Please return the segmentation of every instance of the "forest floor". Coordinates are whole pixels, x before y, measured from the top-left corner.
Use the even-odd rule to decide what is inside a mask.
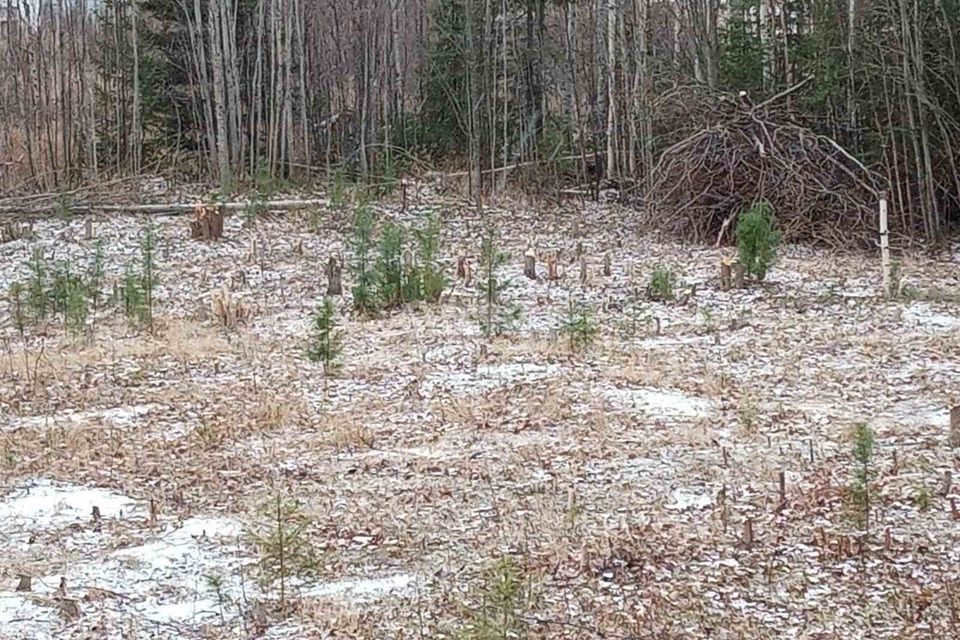
[[[444,260],[453,285],[441,301],[361,321],[340,301],[344,367],[331,378],[304,356],[310,316],[325,289],[324,262],[346,249],[349,214],[328,211],[263,218],[250,227],[229,216],[221,243],[190,241],[185,216],[149,219],[158,237],[156,315],[153,331],[132,329],[116,310],[95,313],[88,338],[69,335],[56,322],[17,334],[8,300],[0,304],[0,638],[327,638],[496,637],[493,627],[549,638],[863,638],[960,637],[960,458],[948,445],[949,406],[960,402],[960,251],[902,257],[911,299],[882,300],[877,258],[787,246],[764,284],[724,293],[717,284],[718,263],[732,250],[685,246],[644,234],[628,212],[591,204],[537,210],[518,204],[487,210],[482,220],[466,206],[427,198],[401,214],[394,202],[375,206],[378,214],[418,226],[429,209],[443,216]],[[479,330],[475,286],[456,281],[456,259],[465,254],[476,268],[483,228],[493,222],[512,257],[502,271],[513,283],[503,295],[523,309],[516,331],[488,341]],[[82,218],[36,220],[34,238],[0,244],[0,287],[27,281],[32,250],[85,267],[95,252]],[[93,235],[102,240],[109,283],[138,259],[144,216],[95,217]],[[869,523],[865,533],[850,497],[856,471],[851,430],[866,422],[876,435],[869,480]],[[592,307],[599,334],[592,348],[573,354],[558,333],[572,299]],[[211,296],[225,286],[254,311],[248,324],[228,332],[211,317]],[[643,295],[652,270],[663,264],[675,270],[684,302],[649,302]],[[561,249],[559,281],[522,277],[522,254],[531,243],[542,255]],[[287,540],[284,589],[263,570],[276,546],[254,542],[277,528],[277,502]],[[581,282],[577,244],[587,258],[587,281]],[[16,591],[20,575],[31,576],[30,591]],[[601,274],[605,253],[611,255],[611,276]]]

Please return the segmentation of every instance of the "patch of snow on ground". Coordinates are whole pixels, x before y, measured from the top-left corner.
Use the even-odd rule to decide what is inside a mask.
[[[407,574],[396,574],[396,575],[372,579],[344,580],[320,584],[309,589],[304,592],[305,596],[320,598],[327,597],[342,597],[354,601],[370,600],[388,594],[405,591],[415,580],[414,576]]]
[[[23,594],[12,591],[15,585],[7,580],[0,588],[0,637],[42,639],[62,637],[62,620],[56,608],[56,591],[62,577],[66,579],[68,597],[75,600],[84,614],[102,615],[115,626],[126,624],[174,623],[198,625],[220,615],[219,603],[207,581],[210,575],[222,579],[220,593],[233,602],[243,594],[242,569],[250,560],[238,553],[238,539],[243,529],[238,521],[220,517],[195,517],[157,533],[148,533],[140,545],[104,552],[100,536],[90,537],[86,527],[75,528],[76,523],[90,523],[93,506],[99,507],[103,520],[137,515],[141,520],[145,511],[143,504],[128,497],[102,489],[55,483],[49,480],[37,480],[8,494],[0,503],[0,551],[16,565],[28,567],[65,553],[59,573],[34,577],[31,593]],[[55,538],[56,550],[39,538],[35,544],[23,545],[18,542],[39,528],[62,533]],[[228,625],[236,623],[234,610],[226,611]],[[121,597],[100,597],[97,593],[121,593]],[[253,595],[255,588],[247,580],[246,592]]]
[[[68,422],[78,425],[84,423],[98,420],[104,423],[109,423],[119,427],[131,425],[136,419],[144,416],[157,409],[160,405],[150,404],[143,404],[116,408],[84,411],[66,411],[48,416],[34,416],[22,418],[11,422],[10,427],[43,427]]]
[[[14,529],[30,529],[58,527],[80,521],[90,521],[94,507],[98,507],[103,518],[119,518],[142,514],[142,509],[137,502],[125,496],[102,489],[55,483],[42,478],[7,495],[0,504],[0,532],[8,536],[14,535]]]
[[[685,489],[675,489],[672,494],[670,502],[664,508],[675,511],[684,511],[692,509],[700,510],[709,507],[713,502],[712,497],[707,494],[695,492]]]
[[[903,312],[903,319],[909,323],[930,329],[948,331],[960,328],[960,318],[933,310],[929,304],[921,303],[914,303]]]
[[[624,410],[638,410],[651,415],[678,418],[696,418],[708,416],[713,408],[712,403],[707,399],[686,394],[678,391],[643,387],[638,388],[604,388],[602,394],[608,401],[616,407]]]
[[[426,378],[421,386],[421,390],[427,395],[436,395],[444,392],[463,393],[480,393],[511,384],[536,382],[557,375],[560,370],[559,366],[551,364],[542,365],[531,363],[506,363],[493,365],[479,365],[473,370],[457,371],[431,375]]]

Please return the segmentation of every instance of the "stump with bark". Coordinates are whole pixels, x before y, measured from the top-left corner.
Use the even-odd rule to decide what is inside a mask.
[[[458,278],[463,282],[464,286],[469,286],[472,279],[472,272],[470,264],[466,256],[462,256],[458,259],[457,272]]]
[[[733,285],[733,261],[725,259],[720,262],[720,287],[722,291],[728,291]]]
[[[547,256],[546,263],[547,261],[548,280],[555,281],[559,279],[558,270],[558,261],[556,255]]]
[[[746,281],[746,268],[740,263],[738,262],[733,265],[733,283],[736,288],[740,289],[745,287]]]
[[[610,253],[604,253],[603,271],[603,275],[608,278],[612,273]]]
[[[208,206],[198,205],[195,210],[194,217],[190,222],[191,238],[204,241],[214,241],[218,240],[222,237],[224,217],[224,208],[217,206],[206,207]]]
[[[327,296],[338,296],[342,295],[342,263],[335,257],[331,255],[325,268],[325,273],[328,281],[327,292]]]
[[[537,280],[536,269],[536,259],[534,250],[531,248],[524,253],[524,272],[525,276],[533,280]]]

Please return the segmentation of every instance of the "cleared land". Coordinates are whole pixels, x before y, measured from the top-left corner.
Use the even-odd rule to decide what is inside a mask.
[[[153,333],[132,330],[117,311],[100,312],[90,340],[69,335],[55,322],[17,334],[4,301],[0,399],[0,638],[267,638],[455,636],[478,624],[485,572],[509,556],[534,594],[518,611],[532,638],[861,638],[956,637],[960,631],[960,463],[947,442],[949,411],[960,389],[960,307],[941,294],[960,291],[959,252],[905,258],[904,273],[925,299],[881,300],[878,259],[788,246],[764,285],[722,293],[716,281],[722,250],[680,246],[640,234],[620,211],[587,205],[556,211],[497,208],[480,220],[464,207],[438,201],[398,214],[398,207],[378,205],[377,212],[417,226],[428,209],[444,214],[444,260],[454,285],[440,305],[409,308],[366,322],[342,312],[343,369],[328,380],[304,355],[309,317],[326,286],[322,266],[332,253],[347,256],[348,214],[321,211],[321,229],[310,230],[307,216],[288,214],[244,227],[239,216],[228,217],[223,243],[191,242],[182,216],[150,219],[158,237],[157,321]],[[467,254],[475,268],[483,228],[492,220],[512,257],[501,274],[513,281],[505,297],[523,308],[519,329],[488,341],[477,327],[476,289],[455,281],[456,259]],[[317,553],[315,572],[285,585],[286,616],[279,611],[279,584],[260,581],[262,554],[250,535],[276,526],[268,513],[278,498],[310,517],[302,538]],[[0,244],[0,285],[26,280],[34,246],[84,267],[94,252],[82,219],[36,221],[36,237]],[[860,421],[876,431],[869,531],[864,541],[847,499],[855,468],[849,431]],[[145,217],[96,218],[110,284],[136,258]],[[592,348],[574,355],[557,335],[571,298],[591,306],[600,333]],[[227,332],[210,316],[211,296],[225,285],[254,312],[250,323]],[[682,303],[649,303],[643,290],[657,265],[669,265],[692,295]],[[530,242],[543,254],[561,249],[559,282],[523,278],[522,254]],[[587,256],[588,278],[581,284],[577,243]],[[20,574],[31,576],[31,591],[16,591]],[[611,276],[602,275],[603,254],[611,254]],[[959,481],[944,487],[947,471]]]

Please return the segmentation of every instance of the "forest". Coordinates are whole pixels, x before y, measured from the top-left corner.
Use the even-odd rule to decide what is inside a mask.
[[[453,640],[894,640],[960,637],[960,18],[958,0],[0,0],[0,640],[448,639]]]
[[[812,1],[742,0],[649,1],[447,0],[426,1],[180,0],[4,0],[1,120],[2,189],[9,193],[54,192],[121,177],[160,172],[176,181],[214,181],[225,194],[251,184],[260,173],[300,183],[341,169],[354,181],[388,183],[409,172],[463,170],[474,197],[501,192],[509,183],[533,192],[613,182],[636,204],[658,211],[666,228],[702,240],[745,204],[764,198],[789,219],[788,236],[823,242],[862,241],[874,231],[878,193],[889,192],[893,233],[932,241],[955,224],[960,198],[960,6],[953,0]]]

